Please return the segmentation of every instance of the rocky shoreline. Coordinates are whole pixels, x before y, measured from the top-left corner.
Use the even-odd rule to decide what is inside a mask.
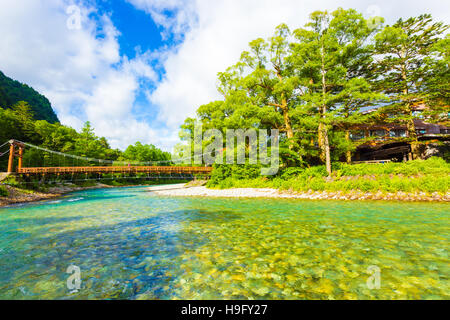
[[[438,193],[428,194],[420,192],[412,193],[399,192],[393,193],[387,193],[377,192],[379,193],[364,192],[356,190],[347,192],[310,191],[301,193],[289,191],[281,191],[276,189],[260,188],[214,189],[209,189],[203,186],[187,187],[183,185],[179,185],[169,189],[158,189],[151,186],[148,190],[158,195],[165,196],[190,197],[214,197],[237,198],[282,198],[297,199],[320,200],[345,200],[349,201],[362,200],[413,201],[440,202],[450,202],[450,192],[443,195]]]
[[[8,191],[9,195],[8,197],[0,197],[0,208],[11,205],[26,203],[35,202],[52,199],[60,197],[65,194],[72,192],[86,190],[91,189],[108,188],[112,187],[107,185],[101,184],[96,184],[98,185],[87,187],[82,187],[74,185],[68,185],[53,187],[46,192],[29,191],[12,187],[10,186],[5,186]]]
[[[55,194],[35,192],[31,193],[25,192],[15,188],[10,187],[6,187],[9,193],[9,197],[0,197],[0,208],[11,205],[31,202],[35,202],[54,198],[62,196],[60,194]]]
[[[113,186],[100,183],[95,184],[97,185],[91,186],[83,187],[72,184],[68,184],[60,185],[53,187],[49,188],[47,192],[41,192],[21,189],[6,185],[4,185],[8,191],[9,195],[8,197],[0,197],[0,208],[6,206],[43,201],[60,197],[68,193],[79,191],[94,189],[113,188],[122,188],[127,187],[138,186],[140,185],[131,185]],[[167,188],[171,188],[171,186],[183,186],[186,184],[179,184],[175,185],[160,185],[163,189]]]
[[[268,198],[291,199],[320,200],[341,200],[348,201],[365,200],[425,202],[450,202],[450,193],[442,194],[437,193],[427,194],[422,192],[408,193],[403,192],[391,193],[377,192],[379,193],[364,192],[356,190],[347,192],[310,191],[301,193],[290,191],[284,191],[268,188],[246,188],[224,189],[209,189],[204,186],[192,186],[192,184],[176,184],[172,185],[164,185],[148,187],[149,191],[161,196],[182,197],[206,197],[229,198]],[[25,203],[35,202],[57,198],[71,192],[93,189],[108,188],[115,188],[117,187],[98,183],[96,186],[83,187],[72,185],[67,185],[50,188],[47,192],[32,192],[8,186],[6,186],[9,193],[9,197],[0,197],[0,208],[11,205]]]

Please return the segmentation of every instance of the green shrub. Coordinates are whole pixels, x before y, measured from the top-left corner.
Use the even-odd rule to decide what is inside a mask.
[[[242,165],[226,165],[228,164],[220,165],[216,164],[207,185],[209,187],[217,187],[221,188],[229,184],[229,182],[223,182],[228,179],[241,180],[245,180],[254,179],[260,177],[260,173],[261,167],[257,165],[248,165],[250,164]]]
[[[303,174],[305,170],[304,168],[296,167],[291,167],[284,169],[281,174],[281,178],[286,180],[291,178],[295,176],[298,176]]]
[[[5,179],[3,180],[3,184],[4,184],[15,187],[19,187],[20,185],[20,183],[15,176],[10,175]]]
[[[96,186],[98,182],[96,181],[91,180],[88,180],[84,181],[75,181],[74,184],[76,184],[76,185],[84,188],[87,187],[91,187]]]
[[[6,187],[2,185],[0,185],[0,197],[6,197],[10,194],[9,193]]]
[[[450,165],[444,160],[440,158],[432,158],[428,160],[417,160],[404,163],[364,164],[350,165],[339,163],[333,164],[333,180],[327,181],[327,174],[325,166],[317,166],[305,169],[298,167],[287,168],[274,177],[260,177],[258,166],[240,165],[219,165],[214,168],[211,179],[207,182],[207,187],[224,189],[229,188],[272,188],[302,192],[310,190],[317,191],[342,191],[359,190],[365,192],[399,192],[425,192],[430,193],[437,192],[444,193],[448,192],[450,183]]]
[[[387,174],[400,174],[407,175],[430,174],[450,174],[450,164],[441,158],[434,157],[427,160],[416,160],[403,163],[368,164],[360,164],[354,165],[340,164],[337,169],[344,176],[368,175]]]

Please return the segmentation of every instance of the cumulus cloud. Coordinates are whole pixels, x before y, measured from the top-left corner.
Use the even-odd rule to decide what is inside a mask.
[[[192,0],[125,0],[137,8],[150,14],[154,22],[163,28],[162,35],[164,40],[173,35],[176,40],[177,40],[191,28],[193,24],[195,24],[197,18],[195,4]]]
[[[165,75],[150,96],[152,103],[159,107],[159,119],[175,130],[187,116],[194,116],[197,108],[201,105],[220,98],[216,89],[217,73],[223,71],[238,60],[242,51],[246,50],[250,41],[259,37],[267,38],[271,35],[275,27],[281,23],[286,23],[293,29],[304,25],[310,13],[316,10],[331,10],[341,6],[345,8],[355,8],[369,17],[375,13],[385,17],[390,24],[400,16],[407,17],[427,12],[432,13],[437,19],[449,21],[449,4],[439,0],[421,1],[371,1],[349,0],[338,1],[332,0],[232,0],[220,1],[200,0],[184,1],[172,0],[164,7],[165,1],[145,0],[127,0],[138,8],[146,11],[160,24],[173,30],[187,30],[182,43],[170,51],[164,63]],[[176,12],[177,20],[171,16],[164,20],[165,10]],[[195,14],[195,19],[182,19],[189,14]],[[180,26],[172,25],[180,22]]]
[[[167,134],[161,138],[146,122],[136,120],[132,112],[136,97],[141,87],[140,81],[144,79],[148,82],[154,82],[159,78],[150,65],[155,56],[149,53],[143,53],[130,60],[119,53],[119,44],[117,38],[119,33],[107,15],[98,14],[95,7],[78,4],[81,21],[80,28],[71,28],[68,20],[75,11],[66,9],[74,2],[55,0],[22,0],[18,1],[2,0],[2,8],[0,15],[0,68],[6,75],[30,85],[48,97],[56,111],[62,123],[81,129],[84,121],[89,120],[93,124],[97,135],[107,137],[114,147],[124,148],[129,144],[139,140],[145,143],[153,143],[167,146],[174,143]]]
[[[81,10],[81,29],[67,29],[67,7],[74,2],[67,0],[1,0],[0,21],[0,69],[13,78],[29,84],[47,96],[56,110],[61,121],[78,129],[86,119],[91,121],[98,135],[107,137],[113,146],[122,148],[138,140],[147,143],[153,143],[167,150],[176,143],[179,127],[187,116],[195,116],[195,110],[201,105],[220,98],[216,89],[217,74],[236,62],[251,40],[259,37],[268,38],[279,23],[286,23],[293,29],[304,25],[309,14],[316,10],[332,10],[339,6],[346,8],[355,8],[367,15],[378,14],[386,17],[389,23],[401,16],[407,17],[426,12],[431,13],[438,19],[449,23],[449,3],[438,0],[421,1],[359,0],[242,0],[124,0],[134,5],[136,9],[145,11],[159,26],[166,42],[164,47],[153,53],[141,53],[132,59],[120,55],[118,37],[120,33],[107,15],[100,15],[94,6],[95,1],[85,1],[78,4]],[[136,114],[136,108],[158,112],[157,120],[143,120],[142,114]],[[148,97],[148,106],[142,101],[136,102],[137,95]],[[153,69],[154,64],[160,66],[163,71]]]

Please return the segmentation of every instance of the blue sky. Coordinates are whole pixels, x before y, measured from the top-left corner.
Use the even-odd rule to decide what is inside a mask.
[[[113,24],[120,32],[118,39],[120,46],[120,54],[126,55],[130,58],[134,58],[136,50],[145,52],[146,51],[156,49],[170,41],[163,41],[158,27],[148,14],[141,10],[136,9],[132,4],[121,0],[117,1],[97,1],[97,7],[100,14],[106,14],[110,15]]]
[[[164,40],[161,34],[162,30],[156,24],[146,12],[138,9],[128,2],[121,0],[109,1],[100,0],[91,2],[98,10],[92,17],[96,17],[104,15],[108,15],[115,27],[120,33],[117,38],[119,45],[119,55],[134,59],[137,53],[152,51],[157,50],[161,47],[166,46],[174,46],[177,42],[171,37]],[[148,103],[145,93],[141,91],[137,94],[132,113],[136,114],[138,120],[149,122],[155,121],[156,116],[156,112]],[[145,79],[140,79],[142,87],[145,87],[151,90],[155,88],[153,81],[147,81]],[[158,71],[158,76],[160,79],[164,71],[162,68],[157,69],[157,60],[150,64]]]
[[[32,86],[49,98],[62,123],[80,129],[85,121],[91,121],[97,135],[106,137],[114,147],[123,149],[136,141],[154,144],[168,151],[178,142],[179,127],[187,116],[195,116],[195,110],[201,105],[221,98],[216,89],[217,74],[236,62],[249,41],[259,37],[268,38],[278,24],[285,22],[293,29],[305,25],[309,13],[318,10],[332,10],[338,7],[355,8],[366,16],[381,15],[390,23],[401,17],[407,17],[429,12],[438,20],[449,23],[450,5],[449,1],[435,0],[422,1],[414,0],[339,0],[126,0],[3,0],[0,15],[0,70],[9,76]],[[74,14],[79,14],[79,25],[75,23]]]

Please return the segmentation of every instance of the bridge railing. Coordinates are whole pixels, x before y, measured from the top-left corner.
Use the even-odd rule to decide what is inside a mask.
[[[159,173],[177,173],[200,174],[210,174],[213,168],[209,167],[190,167],[168,166],[105,166],[103,167],[23,167],[18,169],[17,173],[22,174],[48,174],[81,173]]]

